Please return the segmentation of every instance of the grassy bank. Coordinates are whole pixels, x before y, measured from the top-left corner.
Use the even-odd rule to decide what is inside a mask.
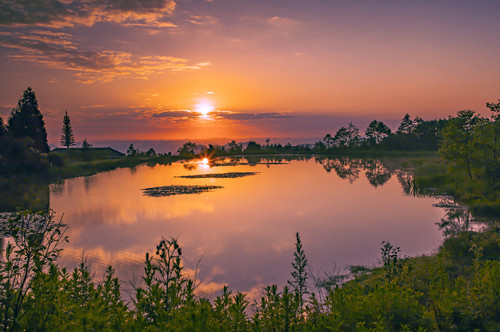
[[[480,217],[486,217],[498,220],[500,217],[500,197],[498,190],[492,191],[482,178],[475,178],[471,179],[454,173],[450,173],[444,162],[440,158],[434,159],[424,160],[415,167],[415,187],[419,192],[427,194],[447,194],[453,196],[456,201],[468,206],[473,214]]]
[[[92,148],[87,151],[80,149],[73,149],[54,151],[49,154],[51,163],[49,170],[48,178],[52,181],[57,181],[69,178],[83,176],[88,176],[102,172],[124,167],[134,167],[138,165],[146,163],[153,164],[166,164],[185,159],[183,157],[167,155],[153,155],[139,154],[128,156],[111,153],[105,149],[96,149]]]
[[[123,167],[134,167],[138,165],[146,163],[153,164],[166,164],[185,159],[177,156],[162,156],[158,157],[154,156],[153,157],[147,156],[136,156],[132,157],[125,157],[113,159],[82,161],[73,161],[65,162],[63,167],[58,167],[55,166],[50,168],[49,178],[52,180],[60,180],[74,177],[87,176]]]

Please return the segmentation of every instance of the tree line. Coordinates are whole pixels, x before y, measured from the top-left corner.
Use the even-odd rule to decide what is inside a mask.
[[[198,145],[194,142],[185,142],[176,152],[182,156],[192,156],[198,153],[216,156],[245,154],[288,153],[315,154],[330,154],[369,150],[380,151],[400,150],[409,151],[437,151],[439,146],[440,132],[448,123],[447,119],[431,120],[424,120],[418,116],[413,119],[407,113],[394,133],[384,122],[376,120],[371,121],[362,135],[361,131],[352,122],[338,129],[334,135],[328,133],[320,140],[312,144],[301,144],[297,145],[276,143],[272,144],[268,138],[263,145],[251,140],[244,145],[233,140],[225,146],[210,144],[206,146]]]

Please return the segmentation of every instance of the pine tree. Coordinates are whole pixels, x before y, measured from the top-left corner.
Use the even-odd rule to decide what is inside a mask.
[[[398,128],[396,133],[399,134],[411,134],[413,131],[415,127],[415,122],[413,121],[408,113],[406,113],[402,120],[402,121]]]
[[[8,120],[8,124],[7,128],[10,135],[15,138],[30,138],[32,141],[33,147],[42,152],[49,152],[49,147],[47,141],[47,134],[43,117],[38,107],[38,103],[34,91],[29,87],[23,92],[23,96],[19,99],[18,104],[12,111]]]
[[[70,119],[68,115],[67,110],[63,119],[63,125],[61,139],[60,141],[61,145],[66,146],[69,150],[69,147],[75,145],[75,139],[74,141],[73,131],[70,123]]]

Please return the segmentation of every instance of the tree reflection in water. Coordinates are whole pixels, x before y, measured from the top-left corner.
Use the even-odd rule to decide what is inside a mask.
[[[378,160],[374,161],[370,160],[365,162],[364,166],[366,171],[365,174],[370,184],[375,187],[384,185],[391,177],[391,172]]]
[[[347,179],[349,182],[351,184],[359,178],[359,174],[361,170],[362,162],[356,159],[341,158],[333,159],[320,157],[316,157],[315,161],[323,166],[323,167],[327,172],[331,172],[333,169],[341,179]]]
[[[340,178],[348,180],[351,184],[358,179],[362,170],[365,170],[365,175],[371,185],[375,187],[382,186],[391,178],[392,174],[390,170],[385,167],[381,161],[377,160],[367,160],[344,158],[339,158],[331,159],[333,158],[316,157],[315,161],[323,166],[324,169],[328,172],[334,171]]]
[[[444,237],[450,237],[455,236],[462,232],[469,231],[473,230],[473,225],[480,225],[474,221],[472,217],[470,212],[467,207],[463,206],[464,207],[451,207],[446,209],[446,213],[439,223],[438,221],[436,224],[442,232]],[[440,206],[437,203],[436,206]]]

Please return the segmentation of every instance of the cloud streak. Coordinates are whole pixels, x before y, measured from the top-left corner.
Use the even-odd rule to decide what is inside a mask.
[[[284,114],[275,112],[261,113],[239,112],[229,112],[218,111],[210,113],[213,114],[220,118],[223,118],[228,120],[247,121],[267,119],[281,119],[294,117],[289,114]]]
[[[135,56],[130,53],[121,51],[105,50],[100,51],[79,49],[79,45],[71,41],[72,35],[67,33],[56,33],[49,31],[38,30],[30,33],[18,32],[0,32],[0,45],[13,50],[15,54],[6,55],[7,57],[18,60],[36,63],[51,67],[73,71],[79,80],[84,83],[106,82],[121,78],[139,78],[146,79],[150,76],[164,73],[168,71],[193,70],[208,65],[208,63],[190,64],[186,59],[168,56]]]
[[[198,113],[184,110],[171,110],[169,111],[162,111],[159,113],[154,113],[152,114],[152,118],[177,119],[181,119],[185,120],[195,118],[199,116],[199,114]]]
[[[103,22],[160,27],[171,27],[176,25],[166,21],[166,17],[174,11],[176,5],[174,0],[122,0],[118,1],[94,0],[73,1],[69,0],[0,0],[0,25],[7,26],[39,26],[56,28],[71,27],[78,25],[92,26],[97,23]]]

